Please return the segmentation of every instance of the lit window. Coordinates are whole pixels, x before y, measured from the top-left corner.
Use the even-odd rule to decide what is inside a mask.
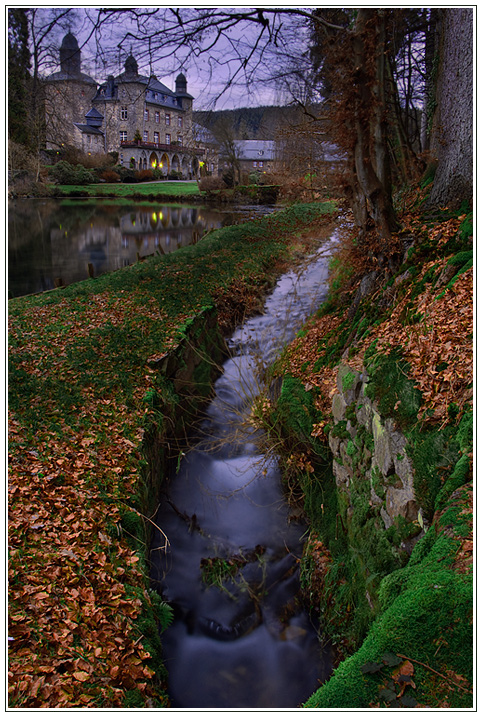
[[[170,126],[170,114],[168,113],[166,113],[165,118],[165,122],[166,126]]]
[[[166,133],[166,144],[169,145],[171,141],[171,135]]]
[[[122,106],[120,112],[120,119],[123,120],[127,120],[128,116],[127,111],[127,106]]]
[[[120,131],[120,142],[127,141],[127,132],[125,131]]]
[[[154,141],[155,143],[159,143],[159,132],[154,132]]]
[[[158,123],[160,122],[160,115],[159,111],[156,111],[155,114],[155,122]]]
[[[183,120],[182,116],[178,116],[178,127],[181,128],[183,127]]]
[[[150,110],[146,109],[144,111],[144,120],[147,121],[149,120],[149,111]]]
[[[144,142],[148,142],[148,131],[146,130],[144,130],[143,135],[143,140]]]

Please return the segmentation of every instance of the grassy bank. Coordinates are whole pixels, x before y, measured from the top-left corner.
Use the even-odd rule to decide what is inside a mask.
[[[159,367],[179,347],[199,314],[214,311],[223,332],[257,308],[262,294],[297,255],[305,253],[328,227],[334,207],[330,204],[299,205],[256,221],[219,230],[196,244],[101,277],[44,294],[9,301],[9,706],[19,708],[168,707],[158,627],[165,627],[171,619],[171,609],[149,590],[146,554],[149,521],[142,516],[156,508],[146,478],[152,455],[168,447],[152,445],[151,436],[160,436],[165,422],[188,423],[193,416],[182,415],[174,385]],[[206,377],[200,374],[198,381],[206,396]]]
[[[313,708],[422,707],[466,708],[472,706],[472,557],[473,553],[472,438],[472,215],[464,208],[454,214],[446,211],[423,211],[418,191],[405,199],[407,208],[401,219],[404,226],[405,255],[395,274],[382,270],[369,262],[350,233],[332,264],[331,292],[327,301],[305,327],[274,368],[274,374],[283,377],[281,396],[272,413],[263,418],[276,429],[276,441],[284,443],[285,477],[291,495],[301,497],[311,525],[301,572],[305,593],[319,619],[321,632],[334,642],[340,663],[332,678],[304,705]],[[334,425],[331,400],[337,391],[337,370],[341,360],[346,368],[338,390],[348,391],[356,373],[365,372],[367,396],[377,404],[382,423],[389,420],[403,432],[413,471],[415,495],[420,508],[416,520],[401,517],[388,529],[379,514],[385,498],[381,477],[375,471],[367,478],[374,441],[369,430],[353,432],[361,405],[346,405],[346,419]],[[348,486],[336,483],[328,434],[334,442],[346,440],[345,462],[351,472]],[[370,275],[371,289],[363,293],[362,278]],[[399,488],[396,473],[386,479]]]
[[[105,183],[99,184],[75,185],[49,185],[51,195],[58,197],[70,197],[123,198],[134,198],[154,200],[163,200],[167,198],[199,197],[200,193],[197,182],[183,182],[175,181],[163,182],[154,182],[139,183],[131,184],[127,183],[109,184]]]

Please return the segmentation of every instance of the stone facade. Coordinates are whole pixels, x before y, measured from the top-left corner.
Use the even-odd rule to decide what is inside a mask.
[[[360,494],[360,488],[367,495],[371,510],[379,515],[386,529],[390,528],[399,517],[408,523],[419,523],[422,531],[421,511],[415,495],[413,467],[406,450],[407,440],[391,418],[383,418],[378,409],[377,402],[370,399],[365,392],[369,379],[367,372],[359,373],[345,364],[340,364],[337,377],[337,393],[333,396],[332,411],[335,426],[329,433],[329,445],[334,457],[333,468],[338,490],[345,494],[348,506],[352,508],[352,493]],[[413,539],[401,548],[411,551]]]
[[[193,133],[192,112],[193,97],[188,93],[186,77],[181,73],[177,76],[174,93],[154,76],[139,75],[137,62],[131,54],[126,60],[123,72],[116,77],[111,75],[100,85],[80,71],[81,58],[77,40],[69,32],[64,39],[60,51],[61,71],[49,76],[45,81],[48,101],[46,105],[47,149],[70,145],[88,153],[119,152],[119,164],[137,169],[159,168],[167,175],[173,172],[180,173],[185,178],[197,177],[203,164],[210,173],[217,173],[217,160],[211,149],[199,142]]]
[[[60,59],[60,71],[51,74],[45,81],[46,144],[47,149],[59,149],[63,146],[71,145],[82,149],[82,135],[75,123],[84,120],[85,116],[92,107],[92,101],[97,91],[97,84],[93,78],[81,72],[81,54],[76,38],[69,32],[64,38],[59,51]],[[104,151],[102,139],[102,149],[97,151]]]

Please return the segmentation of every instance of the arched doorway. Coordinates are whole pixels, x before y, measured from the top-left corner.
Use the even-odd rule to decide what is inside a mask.
[[[172,158],[171,169],[172,172],[179,172],[180,170],[180,162],[179,157],[176,153]]]
[[[168,155],[165,153],[163,153],[160,159],[159,163],[159,167],[162,171],[163,175],[168,175],[170,170],[170,165]]]
[[[134,157],[131,157],[130,159],[129,166],[131,169],[135,169],[136,167],[136,161]]]
[[[152,152],[149,158],[149,164],[151,169],[156,169],[158,166],[158,158],[156,153],[154,152]]]

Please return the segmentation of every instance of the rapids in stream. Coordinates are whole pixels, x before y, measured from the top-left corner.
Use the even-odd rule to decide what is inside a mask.
[[[229,341],[230,355],[215,386],[215,396],[205,413],[196,439],[167,483],[155,520],[170,541],[166,551],[160,533],[151,546],[152,583],[175,610],[175,621],[162,635],[164,660],[169,674],[169,693],[173,708],[296,708],[312,694],[332,671],[330,646],[323,646],[309,617],[297,600],[299,589],[299,561],[307,528],[293,513],[284,496],[280,472],[275,456],[261,454],[258,431],[248,420],[255,397],[261,393],[263,368],[269,365],[326,297],[329,257],[338,238],[334,234],[303,267],[283,275],[265,303],[263,314],[251,318],[237,329]],[[202,577],[209,578],[228,577],[214,585]]]

